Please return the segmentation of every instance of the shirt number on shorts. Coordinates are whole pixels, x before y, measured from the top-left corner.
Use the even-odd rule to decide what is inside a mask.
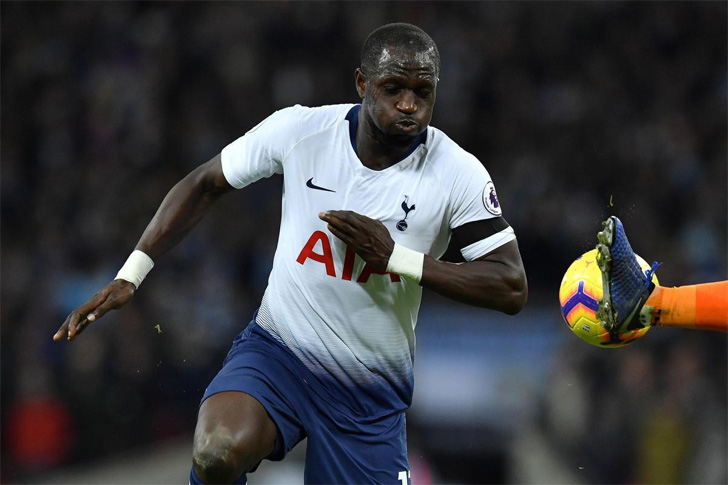
[[[408,479],[410,478],[410,471],[406,470],[402,471],[400,471],[398,475],[398,479],[401,483],[403,485],[408,485],[409,483]]]

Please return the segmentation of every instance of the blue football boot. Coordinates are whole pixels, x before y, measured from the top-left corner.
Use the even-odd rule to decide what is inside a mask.
[[[603,230],[598,233],[597,256],[597,263],[602,273],[603,289],[603,299],[599,301],[598,317],[607,331],[614,333],[619,333],[650,325],[649,322],[641,322],[639,316],[640,310],[652,291],[651,284],[652,276],[659,265],[656,261],[648,271],[643,271],[628,241],[621,221],[616,216],[612,216],[602,223]]]

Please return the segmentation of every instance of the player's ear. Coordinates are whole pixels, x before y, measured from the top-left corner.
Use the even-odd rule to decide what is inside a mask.
[[[355,80],[356,88],[360,98],[364,98],[366,90],[367,78],[360,67],[355,70]]]

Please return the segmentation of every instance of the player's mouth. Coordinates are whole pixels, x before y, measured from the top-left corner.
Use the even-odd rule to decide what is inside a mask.
[[[419,124],[411,120],[406,119],[396,122],[395,125],[400,131],[408,134],[414,132],[419,129]]]

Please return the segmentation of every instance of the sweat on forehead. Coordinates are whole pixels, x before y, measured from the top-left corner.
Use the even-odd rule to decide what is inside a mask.
[[[406,67],[414,66],[431,67],[436,73],[438,64],[435,50],[431,47],[425,50],[410,50],[400,47],[396,48],[390,47],[384,47],[375,65],[372,66],[375,72],[381,72],[392,64],[400,65]]]
[[[413,25],[404,23],[395,23],[383,26],[372,32],[365,41],[361,53],[361,67],[364,73],[373,74],[394,63],[405,64],[416,64],[422,66],[431,65],[435,71],[435,75],[439,74],[440,60],[440,54],[435,43],[425,31]]]

